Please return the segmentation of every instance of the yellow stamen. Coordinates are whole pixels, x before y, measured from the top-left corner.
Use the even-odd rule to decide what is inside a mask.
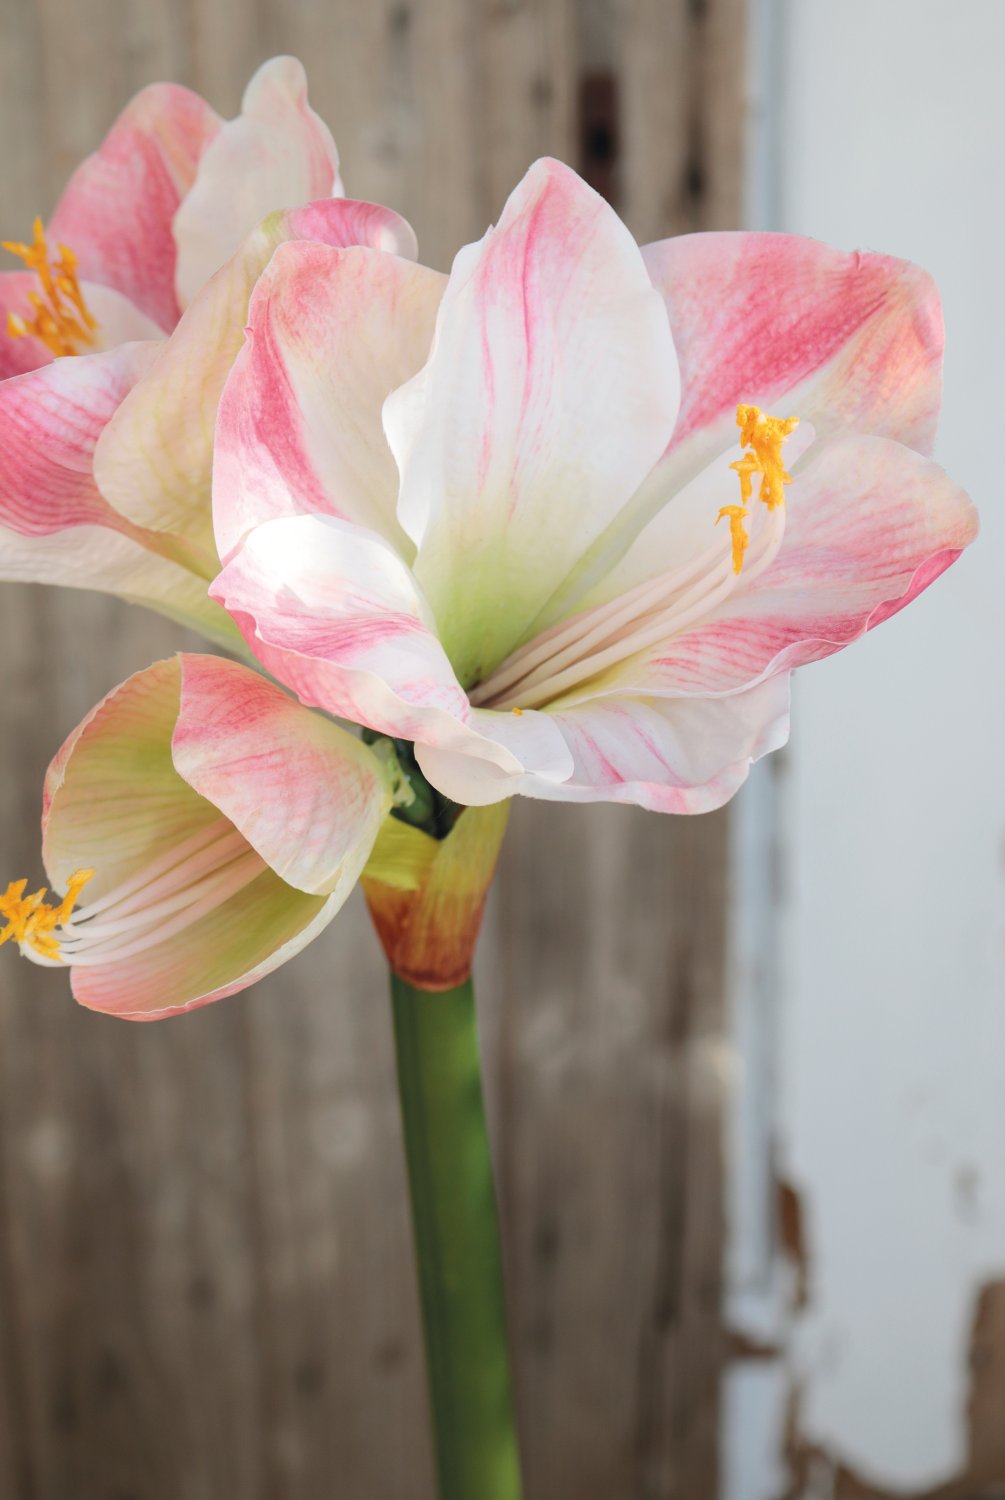
[[[511,711],[514,715],[522,717],[524,714],[524,710],[518,707],[513,707]]]
[[[739,474],[741,493],[741,504],[747,507],[752,497],[752,485],[753,475],[762,473],[757,459],[752,453],[748,453],[739,460],[729,466]]]
[[[725,516],[729,518],[734,572],[740,574],[749,538],[746,523],[753,494],[753,475],[760,475],[758,497],[771,511],[784,503],[784,487],[792,478],[785,470],[781,455],[782,445],[799,424],[797,416],[783,419],[766,415],[756,406],[740,404],[737,408],[736,419],[740,432],[740,444],[747,450],[739,460],[730,465],[740,478],[741,504],[722,507],[718,512],[716,523]]]
[[[23,260],[27,269],[37,276],[40,290],[29,294],[28,299],[32,309],[31,317],[8,312],[7,331],[12,339],[32,335],[39,339],[54,356],[75,355],[94,345],[97,323],[87,306],[78,278],[76,256],[66,245],[58,245],[58,258],[51,263],[41,218],[35,218],[32,243],[2,241],[1,246]]]
[[[64,898],[57,905],[46,902],[47,889],[43,888],[26,896],[27,880],[12,882],[0,896],[0,916],[8,923],[0,932],[0,946],[13,939],[22,947],[30,947],[43,958],[58,961],[62,957],[56,930],[68,921],[83,888],[95,874],[95,870],[85,869],[71,875]]]
[[[791,476],[785,471],[781,455],[782,445],[799,424],[799,418],[793,417],[784,419],[768,416],[752,405],[740,405],[737,409],[736,421],[741,430],[741,445],[751,450],[740,463],[754,459],[761,478],[759,497],[771,510],[784,503],[784,484],[791,481]]]
[[[729,521],[732,549],[732,556],[734,572],[739,574],[742,568],[744,555],[749,542],[749,536],[745,524],[749,514],[747,506],[744,504],[721,507],[716,519],[716,525],[724,517],[728,517]]]

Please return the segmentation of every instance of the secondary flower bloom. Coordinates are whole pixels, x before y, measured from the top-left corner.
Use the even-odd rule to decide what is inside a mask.
[[[368,858],[394,796],[388,769],[372,750],[321,716],[309,712],[247,667],[210,657],[185,655],[142,671],[108,695],[74,732],[49,768],[44,798],[43,855],[51,886],[65,895],[51,901],[19,880],[0,893],[0,944],[16,940],[25,955],[44,965],[70,965],[73,993],[83,1005],[134,1019],[157,1019],[235,993],[272,971],[311,941],[340,909]]]
[[[27,332],[28,314],[9,311],[9,331],[0,330],[0,373],[25,372],[0,382],[0,577],[100,589],[152,606],[230,647],[240,639],[224,612],[207,595],[206,585],[218,570],[210,516],[210,457],[216,406],[229,365],[240,348],[251,288],[279,242],[300,236],[335,245],[360,243],[415,256],[415,238],[407,223],[388,210],[320,194],[342,193],[332,137],[307,103],[303,70],[294,59],[279,58],[261,68],[247,89],[241,118],[225,124],[195,95],[171,85],[156,85],[133,100],[97,154],[75,173],[50,225],[76,248],[61,247],[62,269],[50,264],[42,246],[30,251],[40,290],[30,291],[23,274],[0,277],[0,305],[34,307],[35,335]]]
[[[141,91],[122,112],[98,151],[76,169],[45,230],[37,220],[30,243],[4,242],[24,262],[24,270],[0,273],[0,322],[6,322],[7,337],[0,337],[0,376],[24,372],[61,355],[84,353],[169,333],[198,290],[266,214],[341,192],[336,149],[329,130],[309,106],[303,68],[294,58],[280,57],[265,63],[248,83],[239,118],[225,123],[201,97],[175,84],[156,84]]]
[[[305,237],[332,245],[364,244],[414,256],[415,240],[409,225],[388,210],[342,198],[324,201],[268,216],[198,293],[169,340],[128,343],[105,352],[57,361],[0,383],[0,577],[105,590],[151,606],[230,646],[240,640],[225,612],[208,597],[207,586],[219,568],[212,532],[210,493],[213,424],[223,382],[242,343],[251,289],[279,243]]]
[[[216,443],[213,514],[223,570],[213,588],[266,668],[311,704],[410,742],[430,783],[461,804],[485,804],[511,796],[626,801],[669,812],[699,812],[722,804],[741,784],[753,759],[785,741],[790,670],[839,649],[908,603],[956,558],[976,532],[972,504],[928,457],[940,399],[941,325],[934,286],[917,267],[879,255],[845,255],[803,238],[749,233],[692,235],[639,249],[612,210],[568,169],[548,160],[532,168],[485,239],[460,251],[449,278],[386,254],[294,242],[279,247],[251,300],[248,339],[223,391]]]

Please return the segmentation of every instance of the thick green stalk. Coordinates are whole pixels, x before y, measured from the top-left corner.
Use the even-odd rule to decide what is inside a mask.
[[[472,982],[438,992],[420,989],[392,974],[394,1025],[441,1500],[520,1500],[521,1484],[510,1382],[498,1222],[484,1110]]]

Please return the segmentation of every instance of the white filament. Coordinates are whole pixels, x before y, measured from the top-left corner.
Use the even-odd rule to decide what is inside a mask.
[[[133,957],[176,936],[253,882],[268,866],[227,819],[221,818],[150,862],[142,871],[95,901],[79,907],[59,930],[61,961],[74,965],[99,965]]]
[[[733,570],[730,546],[717,541],[686,564],[647,580],[609,602],[581,612],[557,624],[512,653],[487,679],[470,690],[471,703],[496,709],[543,707],[648,647],[668,645],[677,634],[707,620],[742,584],[745,588],[770,565],[778,551],[784,531],[784,506],[773,508],[751,538],[741,574]]]

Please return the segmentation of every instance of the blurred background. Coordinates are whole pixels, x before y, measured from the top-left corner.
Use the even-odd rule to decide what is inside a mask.
[[[480,952],[480,997],[529,1500],[987,1500],[1005,1494],[1005,877],[998,424],[1002,398],[1005,8],[994,0],[368,0],[0,0],[0,231],[21,237],[136,88],[161,77],[190,84],[231,115],[256,64],[284,50],[306,61],[314,104],[334,130],[351,194],[389,202],[411,219],[433,266],[482,233],[529,162],[546,151],[573,163],[614,202],[640,240],[709,227],[773,227],[920,260],[941,283],[948,331],[947,397],[939,457],[983,508],[978,548],[905,615],[797,680],[793,746],[759,770],[726,814],[678,821],[616,808],[517,807]],[[175,1022],[137,1028],[76,1009],[61,978],[0,954],[0,1500],[431,1500],[433,1481],[384,970],[361,903],[354,901],[321,942],[259,989]],[[65,735],[106,689],[180,643],[171,625],[97,596],[0,588],[0,841],[4,878],[36,873],[41,773]]]

